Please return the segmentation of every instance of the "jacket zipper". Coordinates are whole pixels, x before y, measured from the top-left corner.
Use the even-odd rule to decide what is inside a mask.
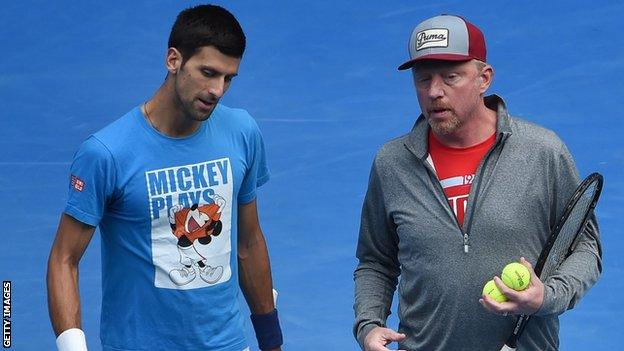
[[[488,152],[484,158],[482,164],[477,168],[477,172],[478,176],[476,180],[472,185],[476,186],[474,193],[474,197],[472,199],[469,197],[468,201],[471,202],[470,207],[470,214],[467,218],[465,215],[464,219],[469,219],[466,225],[466,230],[464,234],[464,252],[468,254],[469,248],[469,235],[472,224],[474,212],[476,207],[476,200],[479,193],[482,180],[483,176],[483,170],[486,166],[494,150],[498,149],[500,144],[501,146],[505,139],[506,140],[507,135],[503,134],[500,139],[497,140],[495,144]]]
[[[469,199],[472,203],[469,217],[464,217],[464,219],[468,218],[471,220],[466,223],[466,231],[464,231],[460,225],[456,216],[446,196],[435,171],[432,168],[428,161],[425,160],[426,167],[435,177],[438,189],[445,200],[446,205],[455,219],[455,222],[463,237],[463,249],[464,253],[468,253],[470,248],[469,237],[469,233],[471,226],[476,200],[480,185],[483,172],[481,171],[486,165],[493,151],[496,150],[506,137],[504,134],[488,152],[484,158],[483,162],[477,169],[478,177],[476,182],[471,185],[476,185],[477,187],[474,192],[474,197]]]
[[[437,186],[439,192],[442,196],[447,207],[455,221],[457,227],[460,231],[462,233],[464,245],[464,252],[467,253],[468,251],[468,234],[464,232],[459,223],[457,217],[448,201],[438,177],[436,173],[429,162],[425,159],[425,167],[430,173],[430,177],[432,174],[435,178],[434,182]]]

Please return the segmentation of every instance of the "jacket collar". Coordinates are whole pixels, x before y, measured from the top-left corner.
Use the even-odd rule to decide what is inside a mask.
[[[430,127],[423,114],[421,114],[415,123],[404,144],[414,155],[423,160],[428,156],[428,134]],[[497,140],[507,135],[511,134],[510,119],[506,105],[502,98],[495,94],[484,97],[484,103],[489,108],[497,111]]]

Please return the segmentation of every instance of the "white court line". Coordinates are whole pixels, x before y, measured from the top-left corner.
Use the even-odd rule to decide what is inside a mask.
[[[21,165],[36,166],[40,166],[44,165],[46,166],[50,165],[54,166],[59,165],[69,165],[72,163],[70,162],[0,162],[0,166],[17,166]]]
[[[292,122],[296,123],[309,122],[341,122],[340,120],[330,119],[291,119],[283,118],[285,119],[273,118],[256,118],[257,121],[264,122],[288,122],[288,123]]]

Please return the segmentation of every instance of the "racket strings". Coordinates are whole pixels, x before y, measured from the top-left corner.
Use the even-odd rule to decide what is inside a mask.
[[[569,254],[576,237],[582,235],[585,227],[579,232],[579,228],[583,223],[588,213],[589,207],[592,205],[594,194],[597,190],[598,182],[592,182],[585,190],[580,197],[578,201],[571,210],[567,219],[563,224],[555,241],[551,249],[539,275],[541,277],[549,277],[553,272],[563,261]]]

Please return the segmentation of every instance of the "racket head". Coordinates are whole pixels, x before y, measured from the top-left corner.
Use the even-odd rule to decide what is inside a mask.
[[[592,173],[581,182],[566,205],[562,214],[554,228],[537,261],[534,269],[537,275],[542,281],[546,278],[550,276],[569,255],[574,250],[574,245],[578,242],[577,238],[581,236],[586,225],[587,220],[594,209],[601,193],[603,184],[603,177],[598,173]]]

